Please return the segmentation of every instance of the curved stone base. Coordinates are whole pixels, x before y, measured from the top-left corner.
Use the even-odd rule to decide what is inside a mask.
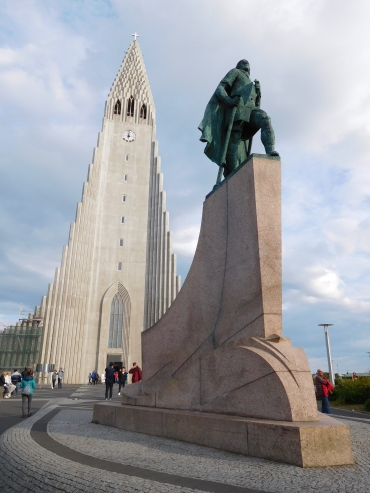
[[[126,430],[203,445],[235,453],[282,462],[306,468],[354,464],[348,427],[336,420],[320,413],[318,422],[291,422],[243,418],[218,414],[203,413],[136,406],[129,406],[106,403],[94,405],[93,422]]]

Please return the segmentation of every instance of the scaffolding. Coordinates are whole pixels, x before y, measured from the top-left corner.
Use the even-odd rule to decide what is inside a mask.
[[[0,372],[7,371],[12,371],[15,369],[21,369],[25,367],[33,368],[39,361],[41,346],[42,332],[43,330],[42,317],[33,318],[32,316],[27,319],[20,319],[16,325],[7,327],[3,332],[0,332]]]

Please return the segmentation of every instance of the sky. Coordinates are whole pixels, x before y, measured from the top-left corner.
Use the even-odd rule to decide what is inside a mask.
[[[184,281],[193,257],[199,233],[203,200],[215,182],[218,168],[205,157],[198,127],[207,103],[220,80],[243,57],[250,61],[252,78],[261,81],[263,109],[270,115],[276,136],[276,147],[282,159],[283,280],[283,333],[296,346],[305,348],[313,372],[319,367],[328,370],[324,336],[320,323],[333,323],[330,332],[334,370],[341,373],[370,370],[370,226],[370,29],[370,1],[327,0],[320,2],[316,0],[154,0],[19,0],[15,9],[13,1],[3,0],[0,4],[0,328],[33,311],[55,275],[82,190],[102,122],[106,97],[132,38],[131,34],[137,32],[156,106],[158,142],[175,251],[178,256],[178,270]],[[253,153],[264,153],[258,135],[253,142]]]

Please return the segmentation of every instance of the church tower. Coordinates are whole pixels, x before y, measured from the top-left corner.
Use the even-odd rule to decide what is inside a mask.
[[[43,303],[43,337],[39,363],[52,363],[65,369],[65,383],[81,383],[86,381],[89,372],[96,369],[100,374],[110,361],[130,367],[134,361],[141,365],[141,332],[156,322],[172,303],[180,288],[180,280],[176,273],[176,258],[172,251],[172,242],[165,196],[156,139],[155,107],[140,48],[135,38],[128,50],[108,95],[102,127],[89,169],[87,182],[84,183],[81,202],[77,206],[75,222],[71,224],[68,245],[63,248],[61,267],[56,269],[55,279]]]

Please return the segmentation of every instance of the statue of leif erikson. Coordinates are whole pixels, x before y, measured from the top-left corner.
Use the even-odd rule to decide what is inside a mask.
[[[265,148],[266,155],[279,156],[274,147],[275,143],[274,133],[269,116],[260,108],[261,94],[260,84],[256,79],[253,84],[250,78],[250,66],[248,60],[240,60],[234,69],[230,70],[220,82],[206,108],[204,117],[198,128],[202,133],[200,140],[207,143],[204,151],[207,156],[220,167],[218,183],[221,179],[222,168],[225,178],[250,156],[253,136],[261,129],[261,140]]]

